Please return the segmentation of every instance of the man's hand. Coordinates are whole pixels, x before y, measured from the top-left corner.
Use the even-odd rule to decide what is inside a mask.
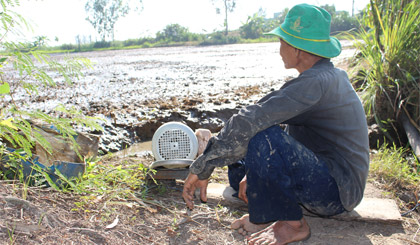
[[[185,181],[182,196],[186,204],[189,209],[193,209],[194,205],[194,194],[196,189],[199,188],[200,190],[200,198],[202,202],[207,202],[207,193],[208,179],[204,180],[200,180],[197,175],[189,173],[188,177]]]
[[[239,184],[239,188],[238,197],[244,201],[246,203],[248,203],[247,194],[246,196],[247,183],[246,174]]]

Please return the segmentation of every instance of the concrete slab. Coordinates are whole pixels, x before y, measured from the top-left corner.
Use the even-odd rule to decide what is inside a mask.
[[[391,199],[373,198],[369,198],[365,197],[359,205],[353,211],[344,213],[330,218],[334,219],[348,221],[382,222],[390,224],[399,224],[403,221],[395,201]],[[208,203],[219,203],[223,205],[242,209],[246,209],[247,205],[240,199],[232,196],[235,192],[232,188],[223,184],[215,183],[210,183],[207,190]],[[315,216],[307,212],[303,215]]]
[[[341,220],[358,220],[372,222],[378,222],[393,223],[398,224],[402,222],[402,217],[400,213],[397,205],[395,201],[391,199],[373,198],[363,198],[362,201],[353,211],[334,216],[333,218]]]
[[[208,202],[213,202],[220,203],[220,204],[232,207],[243,209],[247,209],[247,204],[242,201],[242,200],[238,198],[233,196],[236,192],[234,189],[229,186],[223,185],[225,184],[213,183],[209,183],[207,190],[207,194]],[[200,196],[198,195],[196,194],[196,196]]]

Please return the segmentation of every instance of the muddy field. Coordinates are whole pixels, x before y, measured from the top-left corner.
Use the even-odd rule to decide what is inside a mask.
[[[69,87],[62,78],[51,74],[59,86],[39,89],[39,94],[33,96],[29,101],[23,94],[15,96],[17,102],[30,109],[39,109],[49,114],[59,103],[82,110],[85,115],[98,116],[105,119],[103,126],[105,131],[101,135],[100,150],[104,153],[117,151],[137,142],[150,140],[154,132],[162,123],[170,121],[183,121],[192,128],[206,128],[214,132],[219,131],[225,121],[240,107],[254,102],[272,89],[278,89],[287,79],[298,74],[295,70],[285,70],[279,55],[279,43],[246,44],[202,47],[179,47],[93,52],[70,55],[74,57],[82,56],[91,60],[93,68],[83,70],[84,76]],[[346,48],[340,56],[333,61],[338,65],[346,64],[346,59],[354,54],[354,50]],[[68,55],[53,55],[56,60],[64,60]],[[345,41],[342,46],[349,46]]]

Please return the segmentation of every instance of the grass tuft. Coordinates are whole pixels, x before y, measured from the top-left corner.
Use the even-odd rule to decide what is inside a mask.
[[[372,155],[370,165],[370,175],[380,182],[393,189],[397,189],[415,187],[420,184],[420,164],[417,158],[412,155],[410,150],[406,148],[399,148],[394,145],[390,148],[387,144],[383,144],[379,149],[378,152]]]

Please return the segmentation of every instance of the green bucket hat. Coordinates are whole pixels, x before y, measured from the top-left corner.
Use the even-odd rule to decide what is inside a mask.
[[[334,37],[330,37],[330,30],[331,16],[326,10],[309,4],[300,4],[295,6],[288,12],[284,22],[281,25],[270,32],[264,34],[269,35],[274,35],[279,37],[284,41],[296,48],[325,58],[332,58],[338,56],[341,52],[341,45],[338,39]]]

